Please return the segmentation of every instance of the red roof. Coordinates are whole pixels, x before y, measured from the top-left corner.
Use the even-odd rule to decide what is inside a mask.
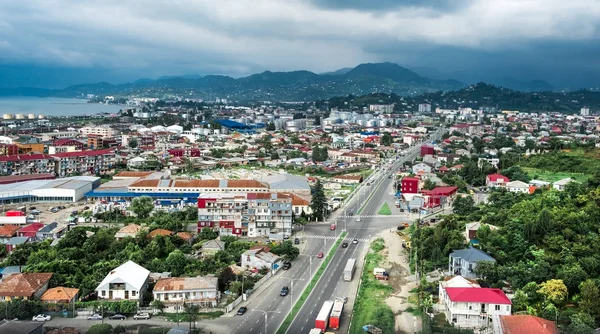
[[[448,287],[444,289],[452,302],[470,302],[494,304],[503,304],[510,305],[512,304],[510,300],[504,293],[501,289],[491,288],[468,288]]]
[[[449,171],[448,167],[444,166],[443,166],[439,168],[439,171],[444,172]]]
[[[500,180],[501,181],[506,182],[510,182],[509,178],[506,177],[500,174],[491,174],[487,176],[487,179],[492,182],[496,182]]]
[[[41,173],[39,174],[32,174],[18,175],[0,176],[0,184],[7,184],[33,180],[44,180],[55,179],[55,175],[48,173]]]
[[[417,177],[405,177],[401,179],[403,180],[401,181],[417,181],[417,182],[421,180]]]
[[[77,145],[83,145],[82,143],[76,140],[67,138],[63,138],[65,139],[59,139],[54,141],[53,144],[55,146]]]
[[[428,195],[433,196],[448,196],[452,194],[457,191],[458,188],[455,186],[447,186],[445,187],[437,187],[429,191],[422,191]]]
[[[111,149],[103,149],[101,150],[90,150],[75,152],[68,152],[58,153],[52,156],[62,158],[76,157],[95,156],[111,154],[114,154],[114,151]]]
[[[554,322],[545,319],[530,315],[505,315],[500,317],[501,323],[504,334],[536,333],[539,334],[558,334],[559,332]]]
[[[43,223],[34,223],[27,225],[22,228],[18,231],[19,233],[24,232],[36,232],[40,229],[45,226]]]
[[[8,162],[25,161],[38,160],[45,159],[49,160],[53,158],[53,156],[44,154],[23,154],[23,155],[1,156],[0,157],[0,162]]]

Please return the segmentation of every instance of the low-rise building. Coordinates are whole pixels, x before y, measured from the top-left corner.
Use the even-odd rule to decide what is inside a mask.
[[[459,328],[473,328],[490,327],[492,324],[492,317],[496,315],[510,315],[512,304],[509,298],[508,298],[501,289],[469,287],[446,287],[444,290],[444,299],[440,301],[448,322]]]
[[[514,181],[513,181],[506,183],[506,187],[508,191],[515,193],[528,193],[530,192],[530,188],[529,184],[526,183],[518,180]]]
[[[32,300],[40,297],[45,293],[48,288],[48,284],[53,274],[51,273],[16,273],[4,278],[0,284],[0,300],[5,301],[9,301],[13,299],[23,299]]]
[[[451,275],[459,275],[472,279],[476,278],[475,269],[480,262],[497,262],[494,258],[482,251],[472,247],[460,250],[456,250],[449,255],[449,266],[448,270]]]
[[[220,293],[218,289],[218,280],[216,276],[199,276],[195,277],[180,277],[160,278],[156,283],[153,290],[154,300],[162,301],[165,307],[162,311],[171,312],[175,312],[183,308],[183,303],[197,305],[203,308],[209,308],[216,307],[220,297]]]
[[[74,301],[77,301],[79,292],[80,290],[76,288],[60,287],[56,287],[47,290],[41,297],[40,300],[47,303],[64,304],[70,303]]]
[[[276,272],[281,266],[283,261],[279,256],[268,251],[271,250],[267,247],[261,246],[255,246],[245,252],[241,255],[241,259],[242,267],[248,269],[259,270],[263,268],[269,268],[272,272]]]
[[[141,300],[148,286],[149,271],[132,261],[128,261],[120,266],[110,271],[96,289],[96,292],[99,299],[116,300]]]
[[[491,174],[486,176],[486,186],[490,188],[497,188],[501,187],[503,188],[510,182],[509,178],[500,174]]]

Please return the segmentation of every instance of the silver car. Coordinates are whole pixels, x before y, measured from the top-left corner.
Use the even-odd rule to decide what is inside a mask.
[[[92,315],[87,317],[87,320],[102,320],[103,318],[103,316],[99,314],[95,313],[97,314],[92,314]]]

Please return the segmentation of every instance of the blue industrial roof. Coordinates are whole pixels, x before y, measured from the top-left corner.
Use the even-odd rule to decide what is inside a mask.
[[[182,193],[160,192],[104,192],[100,192],[92,191],[85,194],[86,197],[98,198],[99,197],[114,197],[133,198],[143,196],[148,196],[152,198],[159,199],[177,199],[192,198],[195,202],[200,195],[200,193]]]

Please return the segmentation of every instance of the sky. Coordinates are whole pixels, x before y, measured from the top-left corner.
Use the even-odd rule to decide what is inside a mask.
[[[221,74],[239,77],[266,70],[285,71],[304,69],[319,73],[369,62],[391,61],[431,77],[453,78],[466,82],[507,79],[516,80],[544,79],[558,87],[600,85],[600,7],[595,0],[258,0],[20,0],[2,2],[0,13],[0,86],[20,86],[57,87],[78,83],[105,81],[113,83],[170,75],[193,74]]]

